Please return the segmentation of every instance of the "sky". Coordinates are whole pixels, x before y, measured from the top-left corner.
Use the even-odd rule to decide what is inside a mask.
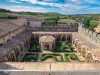
[[[10,10],[19,12],[20,11],[36,12],[44,12],[42,13],[49,12],[57,12],[63,14],[99,14],[100,12],[100,0],[0,0],[0,8],[2,8]]]

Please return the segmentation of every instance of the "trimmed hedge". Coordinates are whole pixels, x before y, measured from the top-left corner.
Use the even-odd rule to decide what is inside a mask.
[[[59,54],[42,54],[40,58],[41,61],[44,61],[48,59],[48,58],[52,58],[57,62],[63,62],[64,61],[62,56]],[[58,59],[57,56],[61,57]]]

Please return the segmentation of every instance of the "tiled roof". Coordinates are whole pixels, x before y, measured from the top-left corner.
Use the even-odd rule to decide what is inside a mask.
[[[52,42],[56,39],[52,36],[43,36],[38,39],[42,42]]]
[[[5,19],[0,19],[0,37],[1,37],[6,34],[17,29],[22,25],[25,25],[26,20],[24,19],[15,19],[11,20]]]

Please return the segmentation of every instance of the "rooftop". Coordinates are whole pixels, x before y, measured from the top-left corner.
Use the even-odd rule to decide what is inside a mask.
[[[96,29],[95,27],[95,31],[99,33],[100,33],[100,25],[98,25]]]
[[[24,19],[9,19],[11,20],[5,19],[0,19],[0,37],[1,37],[6,34],[17,29],[23,25],[25,25],[26,24],[26,20]]]
[[[56,39],[52,36],[43,36],[38,39],[42,42],[52,42]]]

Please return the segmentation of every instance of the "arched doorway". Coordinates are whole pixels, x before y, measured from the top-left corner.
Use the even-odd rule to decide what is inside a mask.
[[[44,45],[46,50],[50,49],[49,48],[49,44],[45,44],[47,45]]]
[[[62,41],[66,41],[66,35],[63,35],[62,37]]]
[[[86,55],[86,50],[88,50],[84,47],[83,47],[82,51],[82,55],[85,59]]]

